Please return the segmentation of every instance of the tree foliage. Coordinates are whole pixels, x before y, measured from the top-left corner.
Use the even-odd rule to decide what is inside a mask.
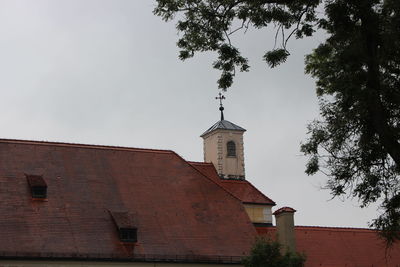
[[[292,253],[288,252],[283,255],[281,253],[281,245],[277,242],[261,238],[257,239],[251,250],[250,256],[244,258],[243,263],[245,267],[266,267],[264,266],[273,267],[300,267],[304,266],[305,260],[305,256],[297,253]]]
[[[182,60],[192,57],[196,52],[215,51],[218,56],[212,67],[222,71],[218,83],[220,88],[225,90],[231,86],[236,70],[249,71],[249,62],[231,42],[230,36],[239,31],[246,31],[248,27],[261,28],[273,25],[277,28],[274,49],[265,53],[262,57],[270,67],[275,67],[285,61],[290,54],[286,46],[290,37],[301,38],[311,35],[317,30],[324,30],[329,38],[306,57],[306,72],[316,79],[317,95],[320,105],[321,119],[316,120],[308,126],[309,138],[301,147],[301,151],[309,157],[305,172],[310,175],[320,171],[326,174],[329,178],[327,186],[334,196],[349,194],[360,199],[361,206],[366,206],[373,202],[379,202],[383,211],[380,217],[373,221],[372,225],[380,229],[389,242],[400,238],[400,56],[400,1],[396,0],[157,0],[157,5],[153,12],[167,21],[178,15],[177,28],[181,35],[177,45],[181,49],[180,56]]]
[[[315,121],[309,126],[310,138],[301,148],[304,153],[311,156],[306,171],[309,175],[321,170],[329,176],[328,186],[335,196],[344,194],[348,191],[361,200],[361,205],[365,206],[372,202],[383,200],[382,205],[385,212],[374,223],[390,241],[399,239],[400,221],[399,145],[400,129],[400,54],[398,48],[400,44],[400,8],[399,1],[333,1],[325,6],[326,19],[320,19],[320,26],[329,33],[329,38],[306,57],[306,71],[317,79],[317,92],[320,102],[320,109],[323,120]]]
[[[231,42],[230,35],[241,30],[245,30],[249,27],[262,28],[272,23],[278,25],[278,30],[283,36],[278,48],[265,53],[264,58],[270,66],[275,66],[285,60],[290,53],[285,49],[287,40],[284,36],[284,30],[296,25],[296,29],[290,33],[290,36],[294,34],[299,38],[305,35],[310,36],[314,31],[312,23],[316,21],[315,7],[319,4],[320,0],[277,0],[271,1],[259,0],[157,0],[157,5],[153,12],[167,21],[172,20],[178,13],[182,15],[175,26],[182,35],[176,45],[181,49],[179,55],[180,59],[184,60],[194,56],[195,52],[215,51],[219,56],[212,66],[222,72],[221,76],[218,82],[220,88],[226,89],[231,86],[236,69],[243,71],[249,71],[248,61]]]

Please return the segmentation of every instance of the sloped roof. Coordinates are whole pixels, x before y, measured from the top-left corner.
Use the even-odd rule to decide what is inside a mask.
[[[43,142],[11,140],[0,139],[0,237],[0,257],[15,255],[21,257],[51,255],[62,258],[79,257],[85,258],[91,255],[108,258],[126,258],[135,255],[163,255],[162,259],[188,255],[208,257],[215,255],[221,257],[240,256],[249,252],[256,233],[240,201],[231,195],[209,178],[205,176],[172,151]],[[138,243],[134,245],[125,244],[120,242],[110,211],[127,212],[132,215],[138,235]],[[25,174],[42,175],[47,185],[47,201],[36,201],[31,198]]]
[[[225,120],[221,120],[219,121],[218,121],[202,134],[201,137],[202,137],[218,129],[229,130],[239,131],[243,132],[246,131],[245,129],[229,121]]]
[[[221,180],[213,164],[212,163],[200,162],[189,161],[190,164],[199,171],[214,181],[218,183],[220,183]]]
[[[377,236],[377,231],[368,229],[352,228],[323,227],[305,226],[296,226],[295,231],[297,251],[305,253],[306,257],[306,267],[318,267],[322,266],[327,267],[345,266],[350,267],[366,266],[383,267],[398,267],[400,264],[400,243],[395,243],[391,249],[386,250],[384,241]],[[276,233],[276,227],[257,227],[258,235],[274,238]]]
[[[194,162],[188,162],[193,166],[205,175],[215,181],[232,194],[239,199],[244,203],[251,204],[258,204],[275,205],[275,202],[266,196],[255,187],[247,180],[228,180],[220,179],[216,170],[212,163]]]

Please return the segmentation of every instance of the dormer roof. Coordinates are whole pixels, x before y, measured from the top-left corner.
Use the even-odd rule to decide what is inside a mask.
[[[218,129],[229,130],[238,131],[242,132],[246,131],[245,129],[229,121],[225,120],[220,120],[213,125],[200,136],[201,137],[203,137],[208,134]]]

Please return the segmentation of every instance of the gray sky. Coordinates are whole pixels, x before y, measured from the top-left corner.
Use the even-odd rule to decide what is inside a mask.
[[[218,93],[216,82],[219,74],[210,67],[215,57],[210,53],[203,54],[185,62],[177,60],[178,50],[175,45],[178,38],[174,23],[166,23],[151,13],[155,5],[154,1],[108,0],[0,0],[0,115],[0,138],[54,141],[150,148],[172,149],[188,160],[202,161],[202,139],[198,136],[219,119],[218,103],[214,98]],[[277,207],[290,206],[298,210],[294,218],[297,225],[345,226],[363,227],[378,214],[375,206],[360,210],[356,200],[332,200],[329,191],[320,189],[326,180],[322,174],[309,177],[304,174],[305,159],[299,151],[300,142],[306,138],[306,125],[319,115],[313,80],[304,74],[304,55],[323,40],[322,36],[300,41],[292,40],[289,45],[292,54],[287,63],[276,69],[270,70],[261,59],[264,52],[273,47],[273,32],[250,30],[245,35],[239,34],[233,38],[243,52],[250,60],[251,72],[238,74],[232,88],[226,93],[225,118],[245,128],[245,152],[246,178],[277,203]]]

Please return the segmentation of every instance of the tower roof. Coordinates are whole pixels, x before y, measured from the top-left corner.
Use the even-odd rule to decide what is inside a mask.
[[[243,132],[246,131],[245,129],[229,121],[225,120],[221,120],[217,122],[202,134],[201,137],[202,137],[218,129],[229,130],[239,131]]]

